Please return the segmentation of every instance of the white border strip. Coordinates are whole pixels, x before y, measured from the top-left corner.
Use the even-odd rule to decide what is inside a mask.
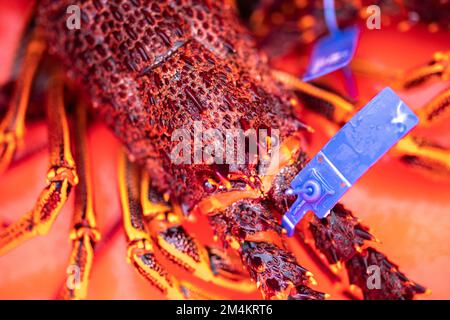
[[[323,156],[324,159],[341,179],[348,187],[351,187],[352,185],[342,174],[328,158],[323,152],[320,152],[320,155]]]

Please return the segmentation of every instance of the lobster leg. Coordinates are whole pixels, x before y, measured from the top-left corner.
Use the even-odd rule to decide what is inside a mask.
[[[408,135],[393,147],[391,154],[395,155],[404,163],[418,166],[432,172],[447,176],[450,175],[450,150],[419,138],[414,138]],[[284,72],[278,71],[273,72],[274,77],[289,87],[300,92],[302,100],[311,105],[311,109],[316,108],[318,112],[324,115],[331,121],[340,125],[350,120],[352,113],[347,111],[350,109],[349,103],[337,95],[305,83],[293,76]],[[423,123],[427,124],[435,118],[441,118],[441,115],[448,109],[450,98],[450,91],[447,89],[431,101],[419,114]]]
[[[63,93],[63,80],[59,73],[55,72],[51,77],[46,105],[47,111],[49,135],[50,168],[47,174],[47,185],[41,193],[33,209],[17,221],[0,232],[0,256],[29,239],[37,235],[43,235],[47,233],[62,207],[67,199],[72,187],[78,183],[78,178],[75,169],[75,164],[70,149],[70,141],[68,125],[64,108]]]
[[[387,68],[373,68],[373,65],[367,63],[362,60],[355,59],[352,65],[352,70],[365,74],[378,76],[380,80],[386,83],[390,83],[397,88],[406,90],[413,89],[430,82],[437,81],[447,81],[450,77],[450,51],[448,52],[436,52],[433,57],[432,61],[424,65],[405,72],[398,71],[393,73]],[[447,116],[450,109],[450,88],[447,88],[442,91],[429,102],[417,111],[420,119],[420,126],[430,126],[436,121]],[[386,77],[386,74],[391,75]]]
[[[313,281],[311,273],[299,265],[292,254],[287,251],[282,239],[281,228],[276,220],[267,204],[259,199],[244,199],[236,202],[224,209],[217,209],[209,214],[209,219],[213,228],[225,246],[229,246],[238,252],[244,265],[257,285],[265,299],[271,299],[275,298],[282,299],[323,299],[327,296],[308,287]]]
[[[10,80],[0,85],[0,115],[4,115],[8,109],[8,106],[11,100],[12,93],[13,89],[15,86],[15,81],[11,80]]]
[[[272,74],[276,80],[280,81],[288,87],[295,90],[299,91],[303,97],[309,100],[314,108],[318,107],[319,108],[318,112],[324,114],[329,119],[339,124],[343,124],[349,120],[351,116],[356,110],[352,104],[338,95],[302,81],[290,74],[279,70],[272,70]],[[310,106],[306,105],[304,106],[308,107]]]
[[[170,260],[195,276],[204,281],[210,282],[223,287],[244,292],[250,292],[256,289],[253,283],[247,280],[249,276],[240,267],[240,262],[236,268],[231,262],[231,258],[222,251],[217,248],[209,248],[205,247],[197,240],[187,233],[187,232],[180,224],[185,218],[177,204],[170,205],[154,190],[149,188],[150,182],[148,174],[144,171],[142,175],[141,202],[142,200],[144,210],[143,214],[147,219],[147,223],[150,234],[164,255]]]
[[[76,125],[74,134],[75,150],[75,160],[77,164],[77,170],[79,178],[79,183],[75,189],[75,206],[70,237],[72,241],[72,251],[69,261],[69,267],[74,274],[68,278],[60,293],[60,297],[64,299],[85,299],[87,295],[88,282],[93,261],[94,255],[94,246],[100,239],[100,234],[96,227],[96,220],[93,205],[93,200],[88,152],[86,132],[86,107],[80,104],[75,107]]]
[[[12,94],[6,114],[0,125],[0,173],[4,171],[8,166],[12,159],[15,151],[22,141],[24,135],[25,125],[25,115],[29,100],[33,80],[45,49],[45,42],[35,33],[31,38],[26,48],[23,63]]]
[[[407,164],[416,166],[436,173],[443,176],[450,176],[450,151],[443,147],[432,143],[424,139],[411,136],[407,136],[399,141],[392,152],[395,155],[399,157],[401,161]]]
[[[450,51],[445,52],[438,52],[434,53],[432,60],[426,64],[422,66],[415,68],[404,73],[399,81],[398,86],[405,89],[410,89],[431,81],[448,81],[450,74]]]
[[[450,88],[447,88],[442,91],[429,102],[425,106],[418,110],[418,114],[421,121],[421,125],[425,126],[430,125],[439,119],[443,118],[447,116],[450,110]]]
[[[391,83],[393,87],[400,89],[413,89],[426,83],[430,83],[434,81],[448,81],[450,74],[450,51],[446,52],[436,52],[430,61],[425,64],[406,71],[396,70],[392,71],[392,69],[381,66],[377,66],[372,63],[369,63],[361,59],[353,59],[351,66],[354,72],[377,78],[382,81],[387,83]]]
[[[352,65],[352,69],[363,74],[367,74],[373,76],[377,76],[383,82],[392,84],[394,87],[405,90],[414,89],[425,84],[437,81],[448,81],[450,77],[450,51],[446,52],[438,52],[434,53],[433,58],[427,63],[423,65],[404,72],[398,71],[392,73],[390,69],[379,67],[374,68],[373,64],[369,64],[363,60],[355,59]],[[450,103],[450,88],[446,88],[424,106],[418,110],[418,114],[421,126],[427,126],[444,117],[448,114]]]
[[[127,259],[142,276],[165,295],[168,299],[202,299],[221,298],[216,296],[212,296],[194,287],[190,284],[184,281],[180,281],[170,274],[159,261],[155,254],[155,245],[149,235],[144,218],[142,206],[140,200],[140,183],[141,177],[139,168],[128,160],[123,152],[120,157],[119,170],[119,178],[120,196],[123,210],[124,228],[128,241],[128,246]]]

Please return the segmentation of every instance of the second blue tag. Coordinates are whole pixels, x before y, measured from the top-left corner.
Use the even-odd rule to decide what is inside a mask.
[[[303,81],[309,81],[315,79],[332,72],[340,69],[348,65],[351,61],[355,53],[358,41],[359,31],[357,27],[350,27],[343,30],[340,30],[322,38],[317,42],[313,50],[309,66],[306,73],[303,78]]]

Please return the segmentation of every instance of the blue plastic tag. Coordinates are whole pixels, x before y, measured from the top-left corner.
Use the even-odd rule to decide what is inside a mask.
[[[323,0],[325,20],[327,26],[330,34],[317,41],[312,53],[311,59],[306,73],[303,78],[303,81],[309,81],[343,68],[344,79],[347,89],[350,95],[353,99],[357,99],[358,95],[358,91],[356,83],[351,71],[348,66],[355,53],[358,41],[359,31],[358,27],[351,27],[344,30],[339,30],[335,11],[334,0]]]
[[[352,59],[355,53],[357,45],[359,32],[358,27],[350,27],[343,30],[334,32],[318,40],[313,50],[310,62],[306,73],[303,78],[303,81],[309,81],[315,79],[344,67],[348,65]]]
[[[385,88],[363,108],[346,124],[336,134],[298,174],[291,183],[291,189],[286,193],[298,195],[297,199],[282,219],[282,225],[291,237],[296,225],[307,212],[311,210],[320,218],[325,217],[337,202],[350,187],[399,140],[407,134],[418,122],[418,118],[390,88]]]

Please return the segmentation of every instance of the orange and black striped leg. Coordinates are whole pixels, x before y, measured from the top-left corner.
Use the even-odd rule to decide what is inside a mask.
[[[397,143],[397,144],[393,149],[391,153],[399,158],[404,163],[433,173],[442,177],[450,177],[450,152],[448,149],[430,142],[425,139],[408,135]]]
[[[400,86],[402,77],[404,73],[402,69],[389,68],[379,63],[355,57],[352,61],[350,65],[353,72],[356,74],[362,75],[374,79],[383,83],[389,84],[396,89]]]
[[[4,118],[0,124],[0,173],[6,170],[14,155],[16,149],[21,145],[24,134],[25,126],[25,115],[29,100],[33,80],[45,49],[45,45],[42,39],[36,33],[31,38],[26,48],[22,66],[10,99],[7,111]]]
[[[437,81],[445,81],[449,80],[450,74],[450,51],[445,52],[435,52],[431,60],[427,63],[423,65],[406,71],[402,73],[400,77],[394,85],[397,87],[404,89],[413,89],[418,87],[422,85]]]
[[[434,173],[441,176],[450,177],[450,150],[431,141],[424,137],[415,137],[409,134],[395,146],[392,152],[395,155],[404,163],[418,167]],[[431,126],[440,120],[447,118],[450,112],[450,87],[442,91],[423,107],[417,110],[420,121],[419,122],[419,127],[426,127]]]
[[[369,76],[389,85],[396,89],[407,90],[418,88],[423,85],[438,81],[447,81],[450,76],[450,51],[445,52],[435,52],[432,57],[431,60],[424,64],[405,71],[386,67],[387,66],[378,65],[374,62],[356,58],[351,63],[352,70],[356,73]]]
[[[88,283],[94,256],[94,249],[95,245],[100,239],[100,234],[96,227],[96,219],[93,206],[93,196],[86,131],[86,108],[83,104],[76,105],[75,116],[74,144],[75,158],[79,180],[79,183],[75,189],[75,206],[70,237],[72,241],[72,250],[67,271],[68,277],[60,293],[60,297],[64,299],[85,299],[87,295]]]
[[[338,124],[343,124],[347,122],[356,111],[356,109],[354,105],[342,97],[329,91],[320,88],[308,83],[302,81],[292,74],[277,70],[272,70],[273,77],[284,84],[289,88],[296,91],[301,98],[301,100],[305,102],[304,106],[318,113],[323,115],[330,120]]]
[[[210,282],[223,287],[247,293],[257,290],[255,284],[251,282],[248,273],[245,272],[238,257],[234,259],[223,251],[217,248],[207,248],[185,230],[181,224],[185,218],[177,204],[169,204],[165,198],[156,191],[152,189],[148,174],[142,171],[141,188],[141,200],[143,209],[143,213],[146,218],[148,229],[157,246],[168,259],[203,281]]]
[[[144,218],[143,211],[140,199],[141,195],[140,189],[141,179],[140,169],[129,161],[123,152],[120,157],[119,166],[119,181],[120,195],[123,213],[124,228],[128,241],[128,248],[127,257],[129,261],[139,273],[143,277],[169,299],[206,299],[217,298],[203,292],[184,281],[180,281],[170,274],[160,262],[155,253],[155,245],[148,232]]]
[[[395,145],[391,153],[399,158],[402,162],[428,171],[440,176],[446,177],[450,177],[450,151],[448,147],[441,146],[431,141],[425,137],[417,137],[412,135],[408,135]],[[426,127],[434,125],[435,123],[448,117],[450,109],[450,87],[442,91],[423,107],[416,111],[419,116],[419,127]]]
[[[442,91],[429,102],[424,106],[417,111],[420,119],[420,126],[429,126],[440,120],[444,118],[448,118],[450,111],[450,87]]]
[[[41,193],[34,207],[25,215],[19,220],[0,232],[0,256],[6,253],[23,242],[37,235],[43,235],[47,233],[62,207],[66,201],[72,187],[78,183],[78,178],[76,174],[74,161],[70,149],[70,141],[68,125],[64,108],[63,85],[63,78],[58,72],[54,72],[51,76],[46,105],[49,133],[49,148],[50,166],[47,176],[47,185]]]

